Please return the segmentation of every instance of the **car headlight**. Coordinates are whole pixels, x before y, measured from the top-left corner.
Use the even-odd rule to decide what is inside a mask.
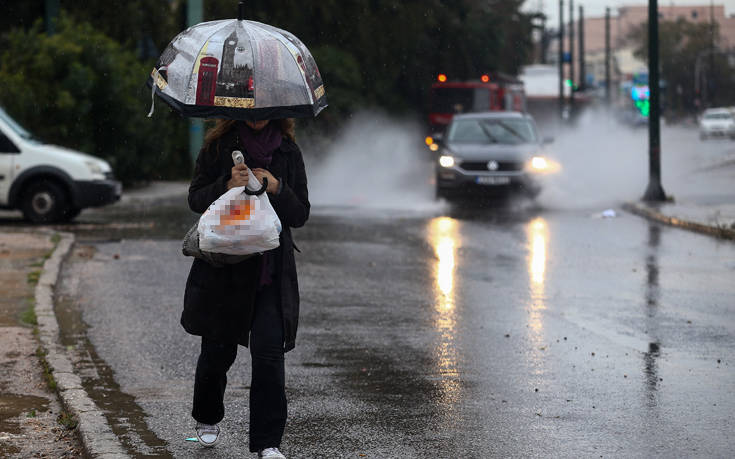
[[[560,165],[553,161],[542,156],[533,156],[531,160],[527,164],[527,170],[536,173],[551,173],[556,172],[560,169]]]
[[[103,174],[103,170],[101,166],[96,162],[92,161],[85,161],[85,163],[89,170],[92,174],[101,175]]]
[[[549,169],[549,163],[544,157],[540,156],[534,156],[531,161],[531,167],[533,170],[540,171],[545,171]]]
[[[439,163],[442,167],[449,168],[453,167],[455,164],[455,159],[453,156],[447,155],[441,155],[439,159]]]

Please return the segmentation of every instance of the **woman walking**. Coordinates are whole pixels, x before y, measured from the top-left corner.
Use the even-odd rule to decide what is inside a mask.
[[[193,212],[202,213],[221,195],[231,188],[248,185],[248,167],[261,182],[266,179],[268,197],[283,226],[279,247],[239,263],[217,268],[200,259],[194,260],[187,280],[181,324],[188,333],[201,337],[201,351],[196,368],[192,416],[196,422],[197,437],[203,446],[215,446],[220,436],[219,422],[225,417],[223,399],[227,381],[227,372],[235,359],[239,345],[249,347],[252,360],[252,377],[250,395],[249,450],[264,458],[285,458],[279,450],[287,416],[287,403],[285,389],[284,353],[294,348],[299,314],[299,297],[291,228],[302,227],[308,219],[310,208],[305,170],[301,151],[294,141],[294,122],[290,119],[257,122],[221,120],[208,132],[196,162],[195,172],[189,189],[188,202]],[[243,151],[246,163],[233,166],[231,154],[233,150]]]

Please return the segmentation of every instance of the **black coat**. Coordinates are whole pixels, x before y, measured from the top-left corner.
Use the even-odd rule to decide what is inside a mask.
[[[255,256],[237,264],[216,268],[199,259],[194,260],[187,280],[181,324],[188,333],[230,343],[238,343],[247,347],[251,321],[263,256]],[[293,242],[290,228],[302,227],[308,219],[310,208],[305,170],[301,151],[295,143],[285,138],[274,154],[269,170],[283,185],[279,195],[268,194],[269,199],[281,222],[280,246],[272,251],[275,271],[274,280],[280,287],[280,304],[282,311],[285,352],[294,348],[299,314],[299,296]],[[193,212],[202,213],[220,196],[227,190],[226,184],[230,177],[233,161],[231,155],[232,150],[241,150],[245,156],[245,163],[249,165],[248,153],[240,144],[237,129],[232,129],[210,145],[209,149],[200,151],[189,190],[188,201]]]

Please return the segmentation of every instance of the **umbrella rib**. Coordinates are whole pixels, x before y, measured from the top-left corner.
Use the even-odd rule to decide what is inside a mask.
[[[246,27],[242,27],[243,30],[248,38],[248,43],[250,47],[250,51],[252,58],[252,66],[253,64],[252,73],[252,77],[255,82],[255,71],[256,67],[255,62],[255,50],[253,47],[253,38],[248,31]],[[257,92],[257,83],[255,83],[253,90],[253,105],[257,107],[257,96],[256,98]],[[247,23],[252,23],[248,19]]]

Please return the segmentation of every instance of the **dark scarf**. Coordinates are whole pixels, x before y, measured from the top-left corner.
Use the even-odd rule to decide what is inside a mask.
[[[275,123],[269,122],[264,128],[259,131],[253,131],[245,122],[240,122],[238,125],[240,141],[246,152],[251,162],[248,166],[252,168],[268,168],[272,161],[273,152],[281,146],[283,135],[281,129]],[[272,283],[271,272],[274,266],[273,251],[268,251],[263,254],[259,282],[259,290]]]
[[[240,141],[253,163],[250,167],[257,168],[266,168],[271,164],[273,152],[281,146],[283,135],[279,126],[272,122],[268,123],[264,128],[259,131],[253,131],[245,122],[240,122],[238,125]]]

